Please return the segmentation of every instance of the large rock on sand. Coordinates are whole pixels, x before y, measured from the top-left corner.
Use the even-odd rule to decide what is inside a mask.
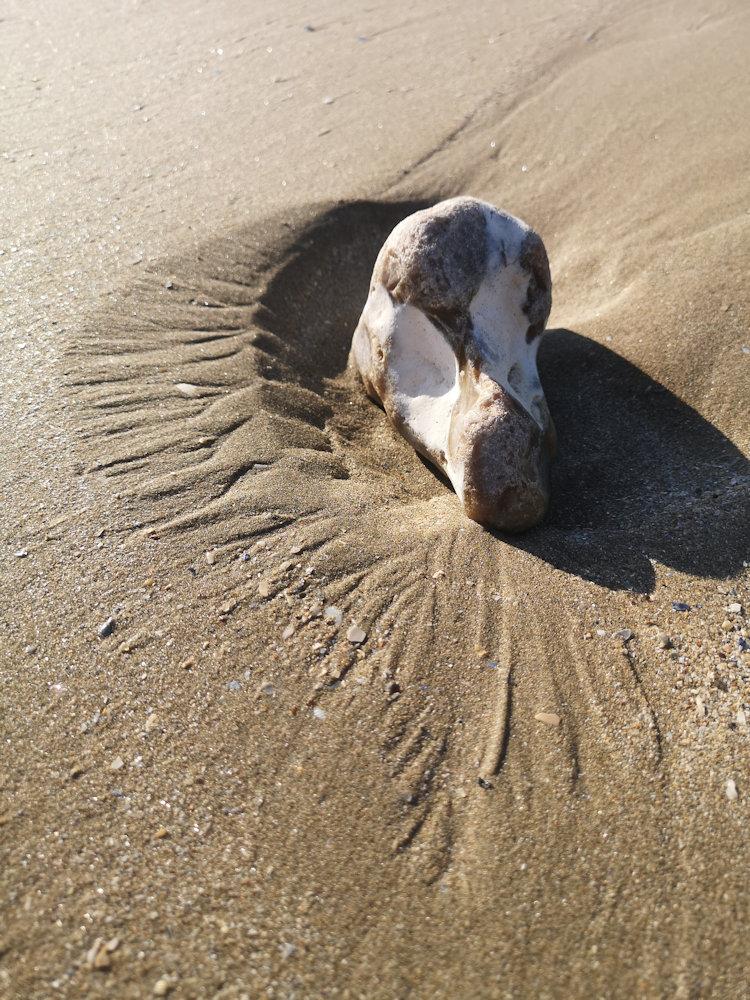
[[[353,338],[350,362],[358,371],[369,396],[382,404],[390,420],[415,449],[447,475],[470,518],[505,531],[521,531],[541,521],[549,500],[548,469],[556,437],[536,367],[537,351],[551,307],[551,280],[546,252],[541,238],[523,222],[475,198],[449,199],[403,220],[388,237],[375,263],[369,295]]]

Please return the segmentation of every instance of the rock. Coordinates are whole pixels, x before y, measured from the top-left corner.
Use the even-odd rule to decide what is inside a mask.
[[[408,217],[391,232],[376,261],[369,296],[353,337],[349,364],[359,372],[368,395],[382,404],[390,420],[415,449],[447,475],[471,519],[509,531],[520,531],[540,522],[549,502],[548,467],[555,448],[555,433],[537,371],[536,355],[551,305],[551,283],[546,253],[541,238],[521,221],[473,198],[454,198]]]
[[[321,708],[317,706],[313,708],[312,713],[315,718],[323,721],[326,717],[326,712]]]
[[[341,625],[343,618],[343,613],[337,606],[329,606],[324,609],[323,614],[326,619],[332,622],[337,628]]]
[[[16,550],[14,554],[16,558],[20,559],[28,557],[28,550],[24,548]]]
[[[97,628],[99,638],[103,639],[111,635],[115,630],[117,626],[117,621],[115,617],[110,617]]]
[[[364,630],[355,624],[354,624],[347,630],[346,637],[349,642],[356,645],[360,644],[365,641],[367,634]]]
[[[103,971],[109,969],[111,965],[110,952],[116,949],[108,947],[112,942],[105,943],[102,938],[97,938],[89,950],[86,955],[86,963],[89,969]],[[117,947],[118,941],[114,948]]]
[[[534,717],[536,720],[550,727],[558,727],[561,721],[560,716],[554,713],[542,712],[537,712]]]
[[[291,623],[285,627],[282,633],[282,637],[285,641],[289,639],[294,635],[295,631],[295,625]]]
[[[120,756],[118,756],[113,759],[108,768],[113,771],[118,771],[124,767],[124,759]]]
[[[691,606],[684,602],[672,602],[672,609],[677,612],[688,612],[691,610]]]
[[[633,638],[634,634],[632,630],[627,628],[623,628],[618,630],[613,633],[613,637],[621,640],[626,643]]]
[[[657,635],[657,644],[658,648],[663,649],[667,649],[671,648],[672,644],[672,639],[667,633],[663,632],[659,632]]]
[[[738,793],[735,781],[731,778],[727,780],[725,789],[726,793],[726,796],[729,801],[735,801],[738,797]]]
[[[190,383],[176,383],[174,386],[178,393],[186,398],[199,398],[202,394],[203,391],[201,387]]]
[[[155,984],[153,988],[153,994],[158,997],[163,997],[168,995],[172,990],[174,985],[171,979],[162,976]]]
[[[118,651],[123,654],[129,654],[135,650],[144,641],[145,637],[143,633],[139,632],[120,643],[118,647]]]
[[[742,614],[743,609],[740,603],[735,602],[727,605],[725,610],[729,614],[738,615]]]

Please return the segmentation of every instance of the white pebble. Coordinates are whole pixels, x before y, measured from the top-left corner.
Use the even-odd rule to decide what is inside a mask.
[[[340,626],[343,619],[343,613],[337,606],[329,606],[325,608],[323,613],[325,618],[333,623],[336,627]]]
[[[363,642],[366,638],[367,633],[357,625],[353,624],[347,631],[346,637],[350,643],[357,645]]]

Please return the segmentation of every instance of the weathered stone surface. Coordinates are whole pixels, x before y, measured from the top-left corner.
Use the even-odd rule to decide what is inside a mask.
[[[551,282],[546,252],[540,237],[523,222],[477,199],[465,197],[447,200],[403,220],[389,236],[376,261],[367,302],[353,337],[350,359],[371,398],[381,403],[392,422],[414,448],[447,475],[471,519],[508,531],[521,531],[534,525],[543,517],[549,500],[548,469],[555,445],[555,433],[537,371],[536,354],[551,306]]]

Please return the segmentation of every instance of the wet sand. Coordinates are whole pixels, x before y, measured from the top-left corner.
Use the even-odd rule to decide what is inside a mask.
[[[746,992],[750,686],[750,548],[747,51],[750,19],[742,3],[473,4],[466,7],[301,5],[87,4],[10,3],[0,21],[4,204],[0,211],[2,485],[0,594],[3,748],[0,766],[0,994],[12,997],[742,997]],[[539,529],[511,539],[467,521],[453,492],[396,434],[346,370],[346,356],[378,249],[394,224],[414,209],[466,192],[526,219],[546,240],[555,298],[539,369],[560,440],[549,517]]]

